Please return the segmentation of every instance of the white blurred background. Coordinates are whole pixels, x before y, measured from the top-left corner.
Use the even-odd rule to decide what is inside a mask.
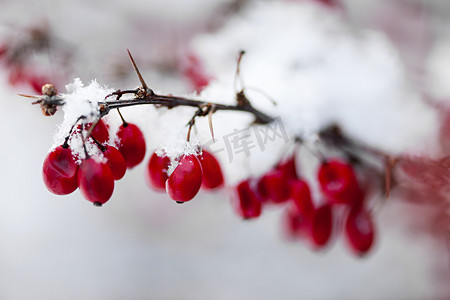
[[[281,237],[279,211],[268,211],[258,220],[249,222],[240,220],[230,208],[228,190],[212,194],[204,193],[188,204],[178,206],[166,196],[152,192],[144,182],[145,163],[128,172],[123,180],[117,182],[112,199],[101,209],[95,208],[76,191],[67,197],[56,196],[47,191],[41,179],[42,162],[53,141],[53,135],[62,119],[61,113],[48,119],[26,99],[18,98],[17,93],[33,93],[25,86],[9,86],[6,72],[0,73],[1,137],[0,208],[0,299],[445,299],[449,295],[448,280],[449,255],[444,242],[412,230],[424,207],[389,200],[376,217],[378,232],[376,247],[367,257],[360,259],[352,255],[339,237],[327,252],[312,252],[305,245],[288,243]],[[190,38],[227,20],[223,8],[230,0],[156,1],[10,1],[2,0],[0,31],[5,40],[19,38],[26,27],[47,23],[54,34],[66,42],[74,51],[68,83],[76,76],[88,81],[94,78],[115,88],[134,88],[137,84],[124,49],[130,48],[138,60],[143,61],[147,82],[163,92],[183,93],[189,90],[187,83],[174,68],[174,58],[188,45]],[[450,62],[447,18],[450,14],[450,4],[446,1],[367,1],[345,0],[346,18],[353,26],[374,29],[390,37],[411,76],[408,82],[422,86],[420,90],[447,105],[450,91],[446,83]]]

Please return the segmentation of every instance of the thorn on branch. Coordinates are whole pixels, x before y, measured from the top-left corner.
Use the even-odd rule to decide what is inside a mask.
[[[237,93],[242,92],[243,92],[244,88],[244,85],[243,80],[240,73],[240,66],[242,58],[245,53],[244,49],[243,51],[242,49],[239,53],[237,61],[236,73],[235,74],[234,86],[236,93]],[[238,91],[237,85],[237,81],[239,78],[240,87],[239,92]]]
[[[209,103],[210,107],[208,115],[208,121],[211,135],[213,143],[214,141],[215,143],[214,130],[213,132],[212,116],[215,111],[215,106]]]
[[[139,98],[146,98],[150,96],[153,96],[154,94],[153,90],[149,88],[142,76],[130,52],[128,48],[127,51],[135,71],[137,75],[142,86],[143,91],[142,92],[140,88],[136,93],[136,96]]]

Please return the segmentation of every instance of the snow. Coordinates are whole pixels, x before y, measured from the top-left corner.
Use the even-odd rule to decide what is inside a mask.
[[[450,59],[448,55],[450,48],[450,38],[447,37],[438,42],[433,49],[428,61],[427,67],[430,79],[428,81],[429,89],[436,100],[440,100],[440,102],[448,107],[449,104],[450,90],[448,83],[450,76]]]
[[[146,161],[127,173],[122,181],[117,181],[112,199],[101,209],[93,207],[78,191],[68,196],[60,197],[50,194],[42,183],[41,172],[42,162],[52,141],[58,145],[79,113],[94,116],[98,113],[86,100],[101,101],[110,91],[103,83],[115,88],[134,88],[139,84],[133,73],[117,87],[107,71],[116,57],[123,56],[129,69],[125,48],[131,49],[139,66],[167,36],[158,36],[156,23],[193,30],[185,23],[175,24],[180,16],[188,23],[203,18],[219,4],[214,1],[140,1],[66,1],[40,3],[9,1],[0,14],[5,22],[28,22],[36,19],[36,10],[47,15],[59,34],[81,50],[75,58],[77,73],[85,83],[75,80],[64,94],[74,101],[53,117],[44,118],[39,109],[14,95],[23,92],[7,86],[4,74],[0,72],[0,101],[2,108],[0,157],[4,158],[0,175],[2,208],[0,212],[0,240],[1,246],[0,299],[109,299],[122,298],[147,299],[337,299],[434,299],[442,288],[435,276],[439,266],[444,268],[445,247],[429,243],[417,234],[407,235],[408,221],[404,216],[405,206],[393,201],[387,203],[377,217],[379,232],[377,247],[365,260],[353,257],[339,238],[329,252],[315,253],[301,245],[283,243],[279,229],[279,211],[266,211],[257,222],[243,222],[233,213],[228,202],[229,190],[213,193],[202,193],[188,204],[177,205],[165,195],[152,192],[144,183],[145,163],[153,150],[169,151],[173,157],[193,150],[197,144],[203,145],[211,139],[206,117],[197,120],[198,135],[192,134],[193,144],[186,144],[187,124],[195,108],[157,109],[152,106],[130,107],[122,111],[127,121],[135,123],[144,131],[148,147]],[[216,79],[200,96],[185,95],[225,103],[234,103],[233,83],[236,57],[240,48],[247,50],[241,69],[245,85],[260,88],[279,102],[275,107],[263,96],[249,90],[247,95],[254,105],[271,114],[281,116],[288,134],[302,134],[313,146],[318,128],[332,121],[338,121],[352,137],[390,152],[418,152],[423,147],[430,147],[437,127],[434,112],[423,104],[420,93],[409,82],[395,48],[378,32],[346,27],[343,20],[310,3],[263,2],[248,8],[216,32],[199,36],[193,41],[192,47]],[[264,152],[255,147],[248,158],[242,153],[235,155],[231,164],[226,151],[216,152],[230,183],[250,175],[259,175],[279,158],[281,149],[293,147],[278,139],[266,145]],[[210,145],[215,151],[225,147],[224,137],[249,125],[253,118],[246,113],[218,112],[212,117],[217,143]],[[178,78],[142,67],[142,73],[151,87],[169,92],[186,90]],[[112,111],[106,118],[112,134],[122,124],[116,111]],[[313,158],[303,157],[301,167],[306,176],[314,176]],[[353,1],[363,7],[363,1]],[[89,81],[98,77],[98,83]]]
[[[204,92],[205,97],[230,99],[232,75],[236,64],[236,55],[243,48],[247,53],[242,60],[241,71],[246,86],[261,88],[279,102],[275,107],[261,95],[253,94],[251,99],[257,107],[281,117],[288,132],[292,135],[303,135],[307,137],[330,123],[338,123],[347,134],[362,142],[395,154],[407,151],[418,151],[424,140],[431,141],[436,137],[437,120],[435,111],[424,103],[418,92],[408,85],[402,63],[393,47],[383,35],[369,30],[353,30],[338,16],[331,15],[327,10],[307,2],[302,5],[280,1],[255,2],[242,13],[217,32],[196,37],[192,46],[205,63],[207,70],[217,79]]]
[[[79,125],[95,122],[100,117],[99,107],[99,103],[105,99],[106,95],[110,94],[114,90],[100,86],[98,82],[94,80],[88,85],[86,87],[78,77],[70,84],[66,85],[67,93],[60,93],[60,96],[65,100],[62,110],[64,113],[64,120],[58,127],[58,131],[55,135],[53,144],[51,149],[63,144],[65,139],[69,133],[74,124],[81,124]],[[80,134],[75,131],[71,136],[69,143],[73,153],[77,159],[79,164],[85,156],[83,145],[83,140]],[[100,149],[91,141],[86,142],[86,148],[89,155],[93,155],[99,159],[102,157]],[[78,120],[81,116],[86,117],[80,120]],[[84,135],[86,138],[86,134],[84,131]]]

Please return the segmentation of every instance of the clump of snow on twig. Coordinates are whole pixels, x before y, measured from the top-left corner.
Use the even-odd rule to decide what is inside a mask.
[[[91,123],[98,119],[100,114],[99,109],[99,102],[104,100],[106,96],[114,90],[102,86],[94,79],[90,84],[86,85],[77,77],[71,84],[66,85],[66,93],[59,95],[66,101],[62,107],[64,114],[64,121],[59,125],[58,130],[55,136],[52,148],[62,144],[73,126],[82,115],[86,118],[78,121],[78,124],[82,124]],[[70,137],[70,146],[75,156],[80,160],[85,157],[83,146],[82,138],[80,134],[76,132]],[[101,152],[95,144],[91,142],[86,142],[86,149],[90,155],[99,156]]]

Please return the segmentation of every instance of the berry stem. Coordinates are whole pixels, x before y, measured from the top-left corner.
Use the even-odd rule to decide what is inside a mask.
[[[103,145],[96,139],[92,136],[91,137],[95,143],[99,148],[101,152],[105,152],[107,149],[107,147]]]
[[[245,53],[245,51],[243,50],[241,50],[238,56],[236,69],[234,81],[234,88],[237,94],[238,90],[237,85],[238,80],[240,85],[239,91],[243,91],[244,87],[244,85],[242,77],[240,73],[240,66],[242,59],[242,58]]]
[[[86,118],[86,116],[80,116],[80,118],[79,116],[73,125],[72,125],[70,130],[69,131],[68,135],[66,137],[62,146],[64,148],[68,148],[69,144],[68,146],[68,140],[69,140],[72,133],[75,127],[79,121]]]
[[[85,156],[86,161],[87,159],[91,157],[90,156],[88,153],[86,146],[86,140],[83,134],[82,132],[81,135],[82,143],[86,158]],[[83,123],[82,128],[84,130],[85,130],[85,126]]]
[[[117,111],[123,123],[123,127],[127,127],[128,125],[128,124],[125,120],[122,114],[119,109],[118,107],[117,110]]]

